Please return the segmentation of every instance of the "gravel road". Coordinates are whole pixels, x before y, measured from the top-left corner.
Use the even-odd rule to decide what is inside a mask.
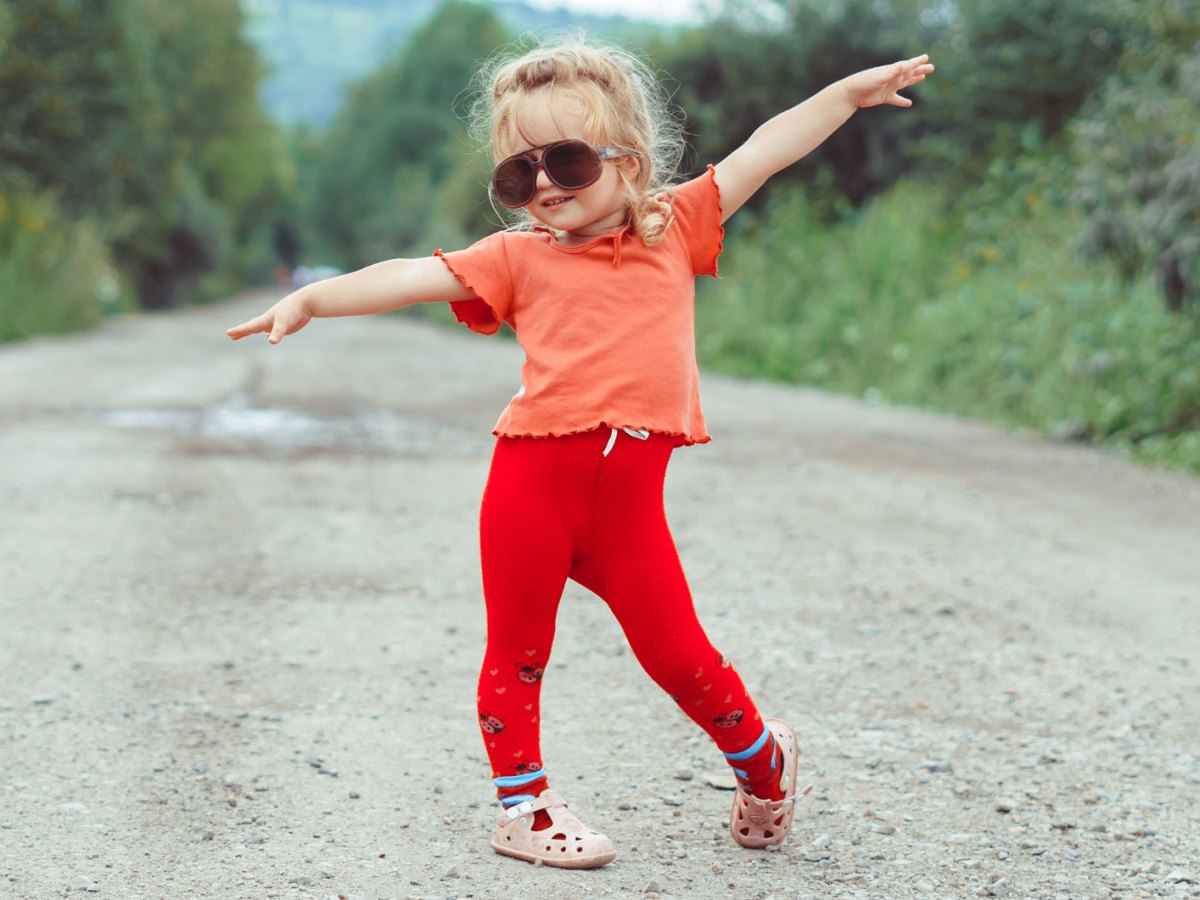
[[[802,739],[802,776],[816,784],[781,852],[740,851],[723,828],[730,800],[719,754],[642,674],[601,602],[572,585],[545,683],[546,763],[577,813],[613,838],[619,857],[605,870],[563,873],[495,856],[487,845],[495,809],[474,717],[474,683],[484,635],[474,526],[496,416],[517,384],[517,346],[402,317],[321,321],[272,349],[260,338],[233,345],[222,333],[275,298],[263,293],[204,310],[110,321],[94,333],[0,347],[0,896],[150,898],[396,898],[1189,897],[1200,896],[1200,481],[1135,467],[1106,455],[951,419],[790,388],[705,376],[703,395],[714,443],[679,451],[668,480],[668,510],[704,623],[768,712],[790,718]]]

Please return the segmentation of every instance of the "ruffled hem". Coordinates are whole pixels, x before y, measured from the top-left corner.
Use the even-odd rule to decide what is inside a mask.
[[[716,195],[718,212],[717,223],[718,239],[716,249],[711,262],[711,272],[703,273],[715,278],[719,277],[718,265],[719,259],[723,251],[723,246],[725,231],[722,224],[723,212],[720,189],[715,177],[715,167],[710,163],[706,170],[712,183]]]
[[[674,438],[676,446],[688,446],[708,443],[713,439],[707,433],[700,437],[692,437],[686,433],[632,425],[612,425],[604,422],[594,426],[570,430],[530,431],[514,431],[497,428],[493,429],[492,434],[497,437],[536,439],[560,438],[590,433],[601,430],[630,428],[632,430],[645,430],[651,434]]]
[[[478,299],[450,302],[449,306],[456,316],[457,320],[474,332],[487,335],[494,334],[499,331],[501,320],[497,318],[495,311],[480,291],[473,286],[462,273],[458,272],[440,248],[432,255],[441,259],[451,274],[468,290],[477,295]]]

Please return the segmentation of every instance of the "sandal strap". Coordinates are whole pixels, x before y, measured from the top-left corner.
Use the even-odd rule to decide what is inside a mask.
[[[505,809],[501,815],[501,821],[512,821],[529,814],[542,810],[546,810],[556,807],[566,808],[566,804],[558,793],[550,788],[537,797]]]

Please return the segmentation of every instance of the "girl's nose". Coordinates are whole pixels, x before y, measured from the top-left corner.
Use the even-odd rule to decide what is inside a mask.
[[[535,188],[539,191],[548,189],[554,185],[546,174],[544,167],[539,167],[536,173]]]

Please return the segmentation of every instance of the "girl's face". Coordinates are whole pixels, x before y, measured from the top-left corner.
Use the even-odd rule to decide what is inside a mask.
[[[623,182],[618,172],[618,165],[631,166],[636,173],[637,159],[628,157],[603,162],[603,175],[597,182],[585,188],[570,191],[558,187],[551,182],[543,169],[538,169],[534,198],[523,208],[539,222],[566,235],[568,241],[582,242],[618,230],[626,223],[628,215]],[[584,116],[573,104],[565,103],[551,91],[539,91],[526,104],[519,121],[519,129],[514,129],[508,155],[532,151],[530,155],[536,160],[541,158],[540,147],[559,140],[580,139],[594,144],[593,136],[585,133]]]

